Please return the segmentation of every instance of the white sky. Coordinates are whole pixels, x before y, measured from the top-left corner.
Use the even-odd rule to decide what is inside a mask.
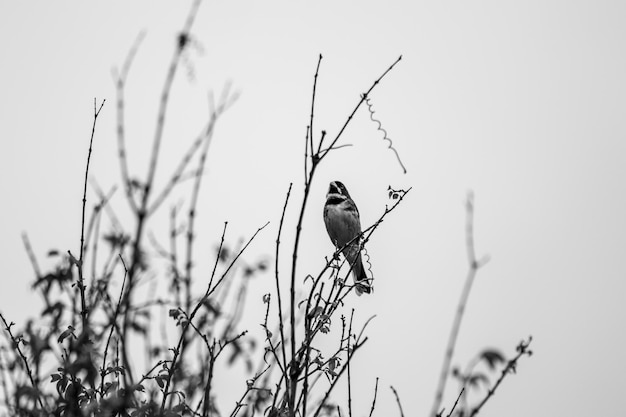
[[[242,96],[219,124],[211,151],[201,208],[205,211],[200,224],[207,247],[217,241],[223,220],[230,221],[232,238],[249,235],[268,219],[273,224],[252,253],[270,255],[286,189],[292,180],[301,196],[303,139],[308,118],[312,79],[319,52],[324,55],[319,80],[316,128],[335,132],[372,81],[402,53],[403,60],[372,95],[374,106],[409,171],[404,176],[364,110],[359,113],[343,140],[354,145],[327,158],[318,174],[304,228],[302,274],[317,269],[331,248],[320,216],[328,181],[342,179],[359,205],[363,224],[371,224],[384,209],[387,185],[413,189],[403,204],[383,225],[368,246],[376,275],[375,294],[355,301],[360,321],[377,314],[369,329],[370,339],[356,364],[363,385],[356,410],[359,415],[368,413],[376,375],[381,378],[377,414],[397,413],[389,385],[397,387],[406,415],[425,415],[430,408],[450,326],[466,272],[463,201],[469,188],[476,193],[476,249],[493,259],[477,276],[460,335],[454,364],[464,364],[482,348],[494,346],[512,356],[516,343],[532,333],[534,356],[521,360],[517,375],[510,376],[483,411],[483,416],[612,415],[625,388],[626,206],[626,126],[623,121],[626,108],[626,5],[617,1],[523,1],[341,2],[319,1],[307,3],[239,1],[202,4],[193,32],[201,48],[188,55],[193,81],[183,68],[175,81],[161,167],[171,167],[201,127],[206,116],[208,89],[220,90],[229,79]],[[172,52],[176,32],[182,25],[190,2],[60,2],[1,3],[0,128],[0,193],[3,197],[0,243],[3,272],[0,310],[16,323],[39,311],[39,298],[28,288],[33,275],[19,235],[26,230],[40,259],[50,247],[76,250],[79,244],[82,185],[94,100],[108,99],[97,128],[91,173],[106,190],[119,181],[115,139],[115,96],[110,69],[120,66],[140,29],[147,33],[132,70],[127,89],[129,153],[135,174],[142,176],[154,124],[157,99]],[[259,296],[273,288],[271,275],[258,284]],[[456,387],[452,382],[444,405],[454,402]],[[123,211],[124,198],[118,191],[115,204]]]

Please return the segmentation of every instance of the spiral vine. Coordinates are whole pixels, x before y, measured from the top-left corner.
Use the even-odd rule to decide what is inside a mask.
[[[404,174],[408,173],[404,165],[401,160],[397,151],[393,146],[393,142],[389,137],[387,131],[383,128],[380,120],[374,117],[374,113],[373,106],[370,98],[366,96],[364,99],[369,111],[370,115],[370,119],[378,125],[377,129],[383,133],[383,140],[388,141],[388,149],[390,149],[394,152],[398,162],[403,170]]]

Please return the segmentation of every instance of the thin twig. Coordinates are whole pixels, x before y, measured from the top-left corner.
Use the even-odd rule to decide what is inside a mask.
[[[221,257],[223,245],[224,243],[226,230],[227,228],[228,222],[224,222],[224,226],[220,241],[216,258],[213,269],[210,276],[209,283],[208,287],[210,288],[212,285],[215,275],[218,263],[219,263]]]
[[[124,111],[125,104],[124,95],[124,88],[133,60],[146,33],[141,32],[137,37],[124,62],[121,73],[115,76],[116,89],[117,95],[117,132],[118,154],[122,179],[128,202],[135,214],[138,210],[137,204],[133,195],[133,185],[130,178],[127,159],[125,141],[125,134]]]
[[[318,161],[317,153],[314,153],[312,140],[313,132],[314,106],[316,91],[317,80],[322,57],[320,53],[314,78],[311,109],[310,125],[307,131],[307,139],[309,144],[312,163],[310,172],[306,172],[307,158],[307,153],[305,150],[305,173],[304,180],[305,188],[303,200],[297,225],[293,254],[292,255],[292,263],[290,289],[290,325],[291,359],[289,369],[288,381],[286,382],[288,389],[288,405],[290,412],[295,413],[294,409],[299,365],[296,360],[295,314],[296,305],[295,302],[295,285],[296,267],[299,243],[303,219],[311,185]],[[324,131],[322,135],[322,140],[325,135]]]
[[[141,262],[141,243],[143,236],[143,232],[148,216],[149,200],[153,186],[164,127],[169,96],[175,75],[183,52],[189,41],[190,31],[200,4],[200,0],[196,0],[191,8],[182,31],[178,36],[178,43],[170,63],[160,97],[154,140],[153,142],[146,180],[143,186],[141,201],[136,212],[137,219],[136,224],[135,238],[133,242],[132,257],[128,275],[128,283],[123,302],[125,306],[122,339],[127,341],[127,335],[130,325],[129,315],[130,311],[131,297],[135,286],[136,274]],[[126,371],[132,380],[132,371],[126,342],[122,346],[122,355]]]
[[[312,330],[311,327],[311,311],[315,311],[316,311],[321,300],[321,296],[317,298],[315,307],[311,310],[311,301],[314,297],[314,291],[320,279],[314,281],[308,297],[307,298],[307,304],[304,312],[305,322],[305,339],[303,343],[302,357],[304,358],[305,364],[305,373],[302,392],[301,390],[301,395],[303,402],[303,411],[305,411],[307,407],[308,396],[310,391],[309,380],[310,356],[311,344],[319,326]],[[320,294],[323,291],[324,283],[322,283],[321,285]],[[298,408],[299,404],[295,407]]]
[[[262,389],[264,388],[255,388],[254,385],[257,380],[271,367],[267,366],[264,370],[259,373],[255,374],[252,378],[246,381],[246,389],[244,393],[241,397],[236,403],[236,405],[232,412],[231,411],[230,417],[235,417],[239,413],[240,409],[247,405],[243,403],[243,402],[246,397],[250,391],[255,390]]]
[[[309,149],[309,144],[310,126],[307,126],[306,131],[305,139],[304,143],[305,143],[304,165],[304,177],[305,185],[308,180],[308,167]],[[311,154],[313,154],[313,150],[310,150]]]
[[[402,58],[401,54],[383,73],[371,86],[366,93],[361,95],[361,100],[357,104],[348,118],[333,140],[328,148],[333,148],[339,139],[350,122],[357,111],[365,100],[373,90],[379,83],[395,66]],[[323,158],[329,153],[327,151],[319,155],[319,160]],[[319,154],[322,146],[322,141],[320,141],[318,149]]]
[[[22,237],[23,243],[28,257],[35,273],[36,278],[34,286],[38,284],[43,276],[35,255],[26,232],[22,232]],[[49,296],[46,288],[42,286],[41,292],[47,309],[50,305]]]
[[[101,111],[106,100],[103,100],[99,108],[97,108],[96,100],[94,97],[94,114],[91,134],[86,165],[84,182],[84,186],[82,202],[81,230],[80,245],[80,255],[77,263],[78,275],[78,283],[81,299],[82,332],[85,333],[87,331],[88,327],[87,319],[88,311],[85,300],[85,289],[83,273],[83,267],[84,261],[83,257],[85,250],[85,226],[86,198],[90,160],[92,152],[93,141],[95,134],[97,119]]]
[[[128,271],[121,254],[119,254],[119,258],[123,266],[124,270],[124,275],[122,285],[119,296],[117,305],[113,316],[111,319],[111,326],[103,354],[103,359],[101,373],[100,393],[103,397],[103,390],[104,378],[106,375],[106,363],[107,353],[114,329],[116,328],[116,320],[118,316],[125,284]]]
[[[193,186],[191,200],[188,212],[188,218],[186,234],[186,257],[184,265],[184,274],[183,283],[186,291],[185,298],[185,308],[188,312],[191,307],[192,297],[192,285],[193,247],[194,242],[195,222],[197,210],[196,211],[201,187],[202,176],[206,162],[206,158],[212,137],[212,128],[207,134],[205,145],[198,161],[197,172]],[[183,357],[182,355],[186,350],[183,348],[180,359],[182,364]],[[213,126],[215,118],[213,116],[210,125]]]
[[[105,200],[109,201],[113,194],[116,190],[117,186],[114,185],[111,189],[108,194],[105,194],[95,179],[92,177],[90,180],[92,186],[98,197],[101,201]],[[113,228],[117,233],[123,231],[122,225],[110,204],[106,204],[105,209],[111,221]]]
[[[269,223],[269,222],[259,228],[248,241],[233,259],[220,278],[212,288],[211,286],[213,279],[212,277],[204,295],[195,306],[192,312],[188,316],[187,321],[181,331],[176,348],[173,351],[173,356],[164,389],[163,390],[163,396],[160,408],[160,415],[163,415],[168,394],[173,375],[176,368],[178,359],[181,354],[181,349],[186,332],[199,309],[221,283],[228,274],[231,268],[254,239]]]
[[[293,183],[290,183],[286,197],[280,221],[276,242],[275,265],[275,279],[278,302],[278,317],[280,333],[283,364],[286,370],[287,366],[285,347],[284,320],[282,305],[282,299],[280,290],[279,269],[279,255],[280,239],[285,216],[288,203]],[[288,390],[289,379],[285,374],[286,389]]]
[[[532,340],[532,336],[528,336],[530,337],[526,343],[523,339],[517,347],[517,355],[511,360],[507,364],[503,370],[499,378],[494,385],[488,392],[482,400],[471,412],[469,417],[475,416],[486,403],[493,395],[506,376],[506,375],[510,373],[514,373],[516,370],[517,361],[524,355],[532,356],[532,351],[528,349],[529,346]]]
[[[25,249],[34,271],[37,279],[41,278],[42,276],[41,270],[39,266],[35,255],[26,232],[22,232],[22,238]]]
[[[209,147],[212,141],[215,126],[217,119],[227,107],[231,105],[234,100],[229,100],[230,85],[223,90],[223,97],[218,107],[211,109],[211,115],[205,136],[204,146],[200,155],[197,167],[188,214],[187,239],[187,247],[186,254],[184,283],[187,291],[185,307],[188,311],[191,307],[191,276],[194,236],[195,222],[199,197],[203,175],[206,164]]]
[[[45,411],[45,408],[43,404],[39,390],[35,383],[26,357],[19,346],[20,340],[16,339],[11,330],[11,328],[15,323],[8,324],[1,312],[0,314],[0,318],[4,324],[5,328],[9,335],[13,345],[13,347],[18,353],[21,358],[25,368],[33,389],[37,397],[38,402],[42,410]]]
[[[82,257],[86,258],[89,244],[92,238],[92,232],[95,238],[93,238],[91,262],[92,268],[91,272],[90,293],[91,295],[97,289],[96,286],[97,276],[96,269],[98,262],[98,248],[102,215],[102,209],[107,206],[108,202],[117,188],[113,187],[107,196],[99,196],[100,202],[95,205],[90,221],[84,246],[85,252]],[[95,303],[95,299],[91,302]],[[92,303],[92,307],[96,305]]]
[[[314,114],[316,93],[317,81],[320,67],[322,59],[322,54],[319,54],[318,61],[314,77],[311,105],[310,123],[307,129],[307,135],[306,146],[310,151],[313,155],[313,146],[314,124]],[[305,154],[305,184],[307,181],[307,157]]]
[[[370,412],[369,417],[372,417],[375,407],[377,395],[378,386],[379,378],[377,377],[376,379],[374,395],[372,404]]]
[[[323,408],[331,393],[344,372],[348,366],[343,366],[339,373],[334,379],[324,396],[318,407],[312,417],[317,417]],[[366,336],[362,342],[356,341],[353,348],[352,352],[348,354],[347,362],[351,361],[356,352],[369,340]],[[307,415],[304,409],[302,415]]]
[[[456,400],[447,416],[447,417],[451,417],[460,399],[461,398],[462,398],[465,388],[466,387],[463,387],[458,395]]]
[[[449,372],[458,334],[473,282],[479,268],[483,266],[488,260],[488,257],[483,257],[480,261],[476,259],[474,247],[473,226],[473,194],[470,192],[467,197],[466,204],[466,244],[469,267],[466,279],[457,308],[456,314],[454,320],[449,337],[442,366],[434,402],[429,415],[435,416],[440,408],[447,379]]]
[[[325,402],[328,398],[335,385],[343,373],[347,369],[356,350],[362,346],[368,339],[367,337],[362,338],[366,328],[371,321],[375,316],[370,317],[364,324],[361,329],[358,336],[355,335],[355,341],[352,349],[343,346],[343,341],[349,339],[350,336],[345,337],[345,322],[342,315],[342,331],[340,347],[322,366],[326,365],[335,357],[345,350],[347,351],[347,361],[339,373],[334,379],[322,402],[318,408],[315,415],[319,413]],[[307,373],[304,378],[305,384],[301,397],[306,395],[309,388],[306,384],[310,375],[309,375],[307,367]],[[308,342],[306,349],[307,355],[308,358],[308,351],[313,337],[309,335],[306,339]],[[303,408],[302,413],[306,416],[306,408]],[[314,386],[319,377],[312,383],[311,388]],[[315,330],[321,328],[321,326],[316,326]],[[335,311],[328,313],[329,317]],[[323,290],[323,283],[320,292],[320,294]],[[318,297],[318,305],[319,303],[319,299],[322,297]],[[298,401],[298,405],[296,408],[300,407]],[[309,362],[307,359],[307,365]]]
[[[348,385],[347,387],[348,391],[348,403],[349,417],[352,417],[352,404],[351,381],[351,370],[350,361],[348,361],[346,365],[347,369]],[[352,335],[352,327],[354,312],[354,308],[352,308],[351,313],[348,332],[347,341],[347,351],[350,352],[350,342]]]
[[[228,274],[230,270],[238,259],[255,238],[270,222],[268,221],[262,226],[257,229],[257,230],[244,246],[241,248],[235,257],[215,285],[209,290],[208,289],[203,298],[206,300],[216,289],[225,278]]]
[[[399,408],[400,414],[401,417],[404,417],[403,409],[401,404],[399,396],[396,390],[393,386],[390,386],[391,390],[392,390]]]

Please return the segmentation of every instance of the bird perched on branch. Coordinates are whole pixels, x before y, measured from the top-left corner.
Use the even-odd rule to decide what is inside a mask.
[[[327,231],[332,242],[338,250],[343,248],[342,252],[348,262],[351,266],[355,283],[355,288],[358,295],[365,293],[371,293],[372,289],[370,280],[367,276],[362,262],[360,250],[360,237],[361,229],[359,213],[355,203],[350,196],[344,184],[338,181],[334,181],[330,183],[326,201],[324,208],[324,219]]]

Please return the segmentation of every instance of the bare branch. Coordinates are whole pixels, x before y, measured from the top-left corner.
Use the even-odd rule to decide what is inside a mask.
[[[458,334],[473,282],[479,268],[485,264],[487,258],[480,262],[476,260],[474,248],[473,225],[473,193],[469,192],[467,197],[466,204],[466,243],[469,267],[465,283],[457,307],[456,313],[450,333],[436,392],[435,399],[429,415],[436,416],[441,404],[446,383],[450,370],[451,363]]]
[[[507,364],[504,369],[503,369],[499,378],[494,385],[488,392],[481,402],[474,408],[470,414],[470,417],[475,416],[486,403],[494,394],[497,389],[507,375],[516,371],[516,366],[518,361],[523,355],[532,356],[532,351],[528,349],[529,346],[532,340],[532,336],[529,337],[527,342],[523,340],[518,344],[517,349],[517,355],[511,360]]]
[[[278,302],[278,317],[281,341],[281,346],[283,365],[286,369],[287,366],[285,342],[283,310],[282,305],[282,299],[280,290],[279,269],[279,256],[280,238],[284,221],[286,211],[293,183],[290,183],[286,197],[280,221],[276,242],[275,265],[275,279]],[[286,384],[289,384],[289,379],[285,378]]]
[[[125,105],[124,94],[124,88],[133,60],[146,33],[141,32],[137,37],[127,56],[123,65],[121,73],[114,77],[115,78],[117,97],[117,132],[118,154],[123,185],[130,207],[136,214],[138,207],[133,194],[133,186],[129,174],[126,150],[125,141],[125,133],[124,110]]]
[[[378,377],[376,378],[375,389],[372,404],[370,411],[369,417],[372,417],[375,407],[377,395],[378,385],[379,379]]]
[[[106,100],[103,100],[99,108],[97,108],[96,100],[94,97],[94,114],[91,134],[85,171],[82,204],[81,229],[80,246],[80,255],[77,263],[78,275],[78,286],[81,298],[81,305],[82,329],[83,333],[87,331],[88,327],[87,323],[88,309],[85,300],[85,289],[83,273],[83,267],[84,261],[83,257],[85,250],[85,226],[86,200],[89,167],[97,119]]]
[[[46,411],[43,403],[41,397],[39,390],[33,378],[31,370],[29,366],[28,361],[21,349],[20,346],[22,339],[18,339],[12,334],[11,328],[15,323],[8,324],[3,315],[0,312],[0,318],[5,326],[5,330],[7,331],[12,342],[13,347],[17,352],[22,360],[27,374],[31,383],[31,385],[36,394],[37,399],[40,406],[43,411]]]
[[[403,409],[401,404],[399,396],[396,390],[393,386],[390,386],[391,390],[392,390],[399,408],[400,414],[401,417],[404,417]]]

